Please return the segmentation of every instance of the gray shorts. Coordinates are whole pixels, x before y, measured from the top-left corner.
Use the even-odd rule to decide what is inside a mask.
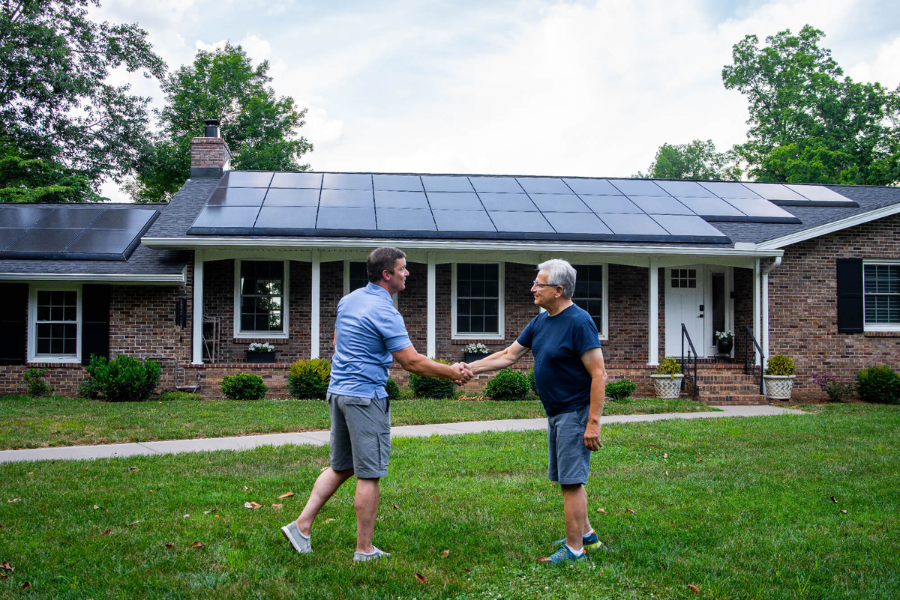
[[[388,398],[380,399],[361,398],[327,393],[331,421],[330,440],[330,454],[331,468],[339,472],[353,468],[356,478],[371,479],[381,478],[387,475],[390,450],[390,402]]]
[[[588,479],[591,456],[591,451],[585,446],[584,437],[589,411],[589,405],[572,412],[562,413],[548,418],[548,478],[562,485],[577,484],[586,484]]]

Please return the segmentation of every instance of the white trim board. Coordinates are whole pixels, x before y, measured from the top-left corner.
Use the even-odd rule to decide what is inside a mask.
[[[0,273],[0,281],[49,281],[88,283],[110,283],[133,284],[164,285],[182,285],[186,283],[186,274],[183,270],[181,274],[165,275],[137,275],[115,274],[86,274],[82,273],[66,274],[14,273]]]

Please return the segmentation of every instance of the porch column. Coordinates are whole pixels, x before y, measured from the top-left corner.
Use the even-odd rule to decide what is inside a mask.
[[[310,349],[310,359],[319,358],[320,350],[320,293],[321,279],[320,258],[319,251],[313,251],[311,261],[312,265],[311,284]]]
[[[756,259],[754,263],[753,292],[753,321],[752,330],[754,338],[759,342],[760,338],[761,304],[760,298],[761,296],[761,279],[760,260]],[[757,362],[760,360],[759,353],[754,346],[751,350],[756,354]]]
[[[194,253],[193,278],[193,317],[192,340],[192,364],[199,365],[203,364],[203,279],[204,275],[203,266],[202,250],[195,248]]]
[[[427,272],[427,345],[426,352],[428,357],[436,357],[436,268],[435,259],[433,253],[428,253]]]
[[[648,341],[649,345],[648,352],[649,359],[648,364],[653,365],[659,365],[659,312],[658,301],[659,297],[658,258],[651,258],[649,269],[649,321],[648,326],[649,330]]]
[[[762,305],[761,330],[762,338],[760,344],[767,361],[770,355],[769,340],[769,294],[768,277],[770,272],[781,265],[782,257],[778,256],[769,266],[762,270],[762,279],[761,284],[762,290]],[[767,365],[763,364],[764,368]]]

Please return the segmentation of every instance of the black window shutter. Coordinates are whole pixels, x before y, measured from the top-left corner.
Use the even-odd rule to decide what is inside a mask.
[[[110,289],[108,285],[83,285],[82,293],[82,364],[89,364],[91,355],[109,357],[109,339],[110,327],[109,323],[110,311]]]
[[[863,276],[863,264],[862,259],[837,259],[837,292],[838,332],[845,333],[859,333],[864,331]]]
[[[27,359],[27,313],[29,284],[4,283],[0,285],[0,364],[10,365],[17,364],[25,364]]]

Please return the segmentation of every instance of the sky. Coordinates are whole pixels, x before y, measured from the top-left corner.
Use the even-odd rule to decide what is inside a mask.
[[[900,3],[888,0],[812,0],[782,1],[692,0],[592,2],[535,0],[456,1],[408,0],[363,1],[345,0],[108,0],[90,12],[95,20],[139,24],[171,70],[192,62],[197,49],[211,49],[225,43],[240,44],[255,63],[268,59],[276,95],[289,96],[309,112],[300,133],[315,146],[304,158],[316,171],[342,171],[627,177],[648,169],[659,146],[711,138],[720,152],[746,140],[747,103],[741,93],[724,89],[720,71],[731,62],[731,47],[751,33],[763,39],[787,28],[796,33],[807,23],[827,33],[823,44],[853,80],[879,82],[892,89],[900,85]],[[130,82],[135,93],[153,98],[152,106],[160,107],[164,101],[157,82],[118,71],[110,77],[114,83]],[[113,200],[126,201],[127,196],[110,182],[102,192]]]

